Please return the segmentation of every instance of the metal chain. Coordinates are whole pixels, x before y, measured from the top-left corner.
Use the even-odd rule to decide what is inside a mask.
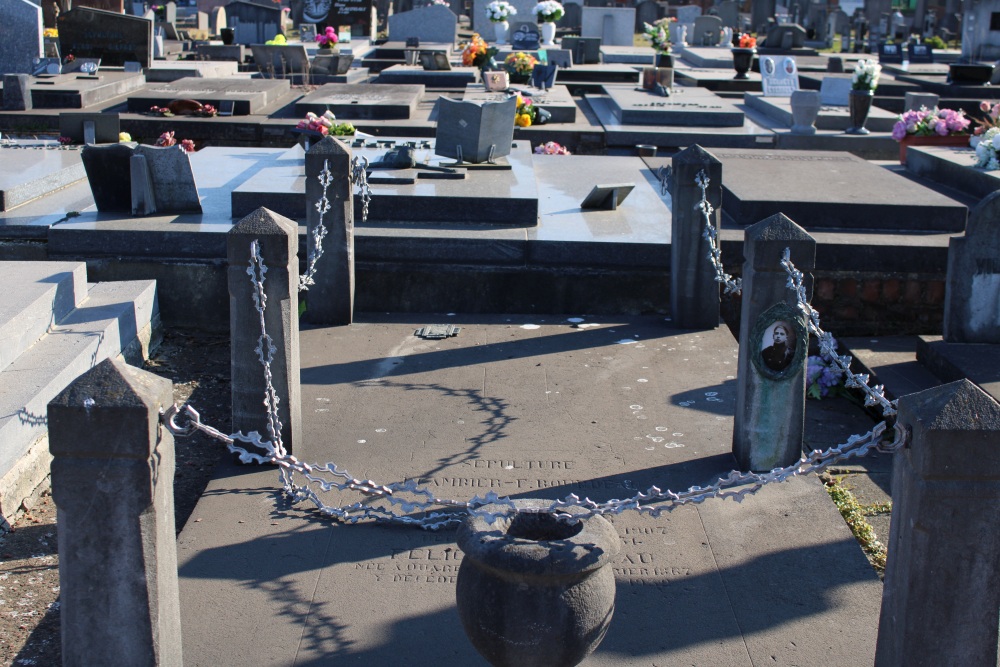
[[[266,330],[264,314],[266,306],[263,285],[266,270],[255,241],[251,248],[250,266],[247,271],[254,284],[254,303],[259,315],[261,334],[255,351],[264,369],[266,388],[264,403],[268,413],[268,430],[272,440],[264,440],[258,433],[226,435],[201,423],[197,411],[187,406],[188,424],[178,425],[176,421],[181,409],[174,406],[163,414],[166,427],[178,437],[200,431],[220,440],[245,463],[263,463],[279,465],[283,489],[294,501],[310,500],[322,513],[352,524],[367,519],[413,525],[432,530],[460,522],[467,513],[480,516],[492,524],[498,516],[520,512],[508,497],[499,497],[493,492],[464,501],[436,497],[432,492],[412,480],[385,485],[356,478],[333,463],[311,465],[300,461],[285,451],[280,438],[281,425],[277,409],[278,401],[269,366],[276,350]],[[655,517],[680,505],[700,503],[710,498],[732,498],[738,502],[770,483],[786,481],[792,477],[817,472],[851,457],[863,457],[873,449],[890,452],[901,448],[908,439],[908,432],[897,423],[894,427],[894,441],[886,445],[881,441],[888,425],[884,420],[864,435],[850,437],[847,442],[823,451],[815,450],[794,464],[765,473],[733,471],[706,487],[693,486],[679,493],[654,486],[629,498],[598,502],[572,494],[545,507],[529,511],[550,513],[573,520],[592,515],[619,514],[628,510]],[[789,288],[795,290],[800,306],[809,316],[811,329],[825,340],[827,335],[819,327],[819,316],[804,302],[805,292],[801,285],[801,274],[791,265],[787,249],[781,265],[789,272]],[[356,491],[365,496],[363,500],[344,506],[327,505],[313,488],[295,483],[293,475],[296,471],[322,491]],[[571,517],[561,510],[571,506],[583,508],[585,512]],[[481,509],[486,504],[503,505],[501,512],[487,512]],[[252,445],[264,454],[252,452],[236,443]],[[424,514],[411,516],[416,511]]]
[[[695,207],[700,210],[704,219],[703,238],[709,243],[709,259],[712,263],[716,273],[715,280],[724,286],[724,294],[741,294],[742,288],[741,278],[734,278],[724,271],[718,240],[718,231],[712,221],[711,217],[715,210],[713,206],[707,200],[707,189],[710,181],[704,170],[700,170],[695,178],[695,183],[701,188],[701,198]]]
[[[786,248],[782,254],[781,265],[788,275],[787,287],[796,293],[798,309],[806,316],[809,333],[816,336],[822,354],[831,358],[846,375],[845,387],[861,389],[866,395],[865,406],[880,406],[884,417],[896,416],[897,410],[897,402],[888,400],[884,394],[884,385],[877,385],[873,387],[869,385],[870,376],[866,374],[855,374],[850,369],[852,358],[848,355],[837,354],[833,335],[821,329],[819,313],[811,306],[806,298],[806,291],[803,283],[804,279],[802,272],[796,269],[790,258],[790,248]]]
[[[331,207],[327,195],[328,189],[333,179],[329,167],[329,161],[325,159],[323,169],[318,176],[318,180],[322,187],[322,194],[319,200],[314,204],[319,215],[317,224],[312,230],[307,249],[307,271],[299,277],[298,291],[308,290],[308,287],[315,284],[314,278],[317,268],[317,263],[324,253],[323,242],[328,233],[324,223],[324,217]]]
[[[367,157],[361,156],[355,156],[352,160],[350,177],[351,183],[357,186],[362,200],[362,223],[366,223],[370,204],[372,196],[372,191],[368,182],[367,171],[369,164]]]

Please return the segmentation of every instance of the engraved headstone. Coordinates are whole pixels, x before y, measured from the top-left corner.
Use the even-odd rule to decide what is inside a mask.
[[[934,93],[914,92],[906,92],[904,99],[904,111],[918,110],[922,107],[929,109],[933,109],[939,105],[940,96]]]
[[[934,56],[933,49],[925,44],[909,44],[907,48],[908,55],[908,59],[911,64],[928,63],[934,63]]]
[[[849,106],[849,95],[851,88],[851,79],[838,77],[824,77],[821,83],[820,93],[821,103],[824,106]]]
[[[739,4],[733,0],[724,0],[717,5],[718,15],[725,27],[736,29],[740,27],[739,10]]]
[[[143,145],[135,146],[134,154],[143,156],[146,160],[151,178],[156,213],[201,213],[202,209],[199,195],[190,162],[189,154],[178,146],[162,147]]]
[[[536,24],[522,22],[511,26],[512,31],[510,35],[511,47],[514,51],[530,51],[537,50],[540,45],[540,34]]]
[[[118,113],[64,112],[59,114],[59,128],[60,136],[66,136],[79,143],[97,143],[102,144],[119,142],[120,120]],[[91,141],[86,142],[85,137],[90,126]]]
[[[795,59],[790,56],[760,56],[760,70],[762,78],[762,87],[764,96],[779,97],[789,97],[795,91],[799,89],[798,73]]]
[[[44,55],[42,32],[42,12],[39,6],[27,0],[0,0],[0,24],[2,31],[0,38],[0,74],[27,74],[32,72],[34,61]]]
[[[693,25],[692,32],[689,37],[689,42],[694,45],[699,46],[716,46],[719,44],[721,31],[723,26],[722,21],[718,16],[704,15],[696,18]]]
[[[609,46],[633,46],[635,29],[635,9],[630,7],[584,7],[582,13],[582,25],[581,36],[585,38],[600,38],[603,44]]]
[[[126,61],[136,61],[148,68],[152,63],[153,24],[146,19],[87,8],[78,8],[60,14],[58,21],[61,54],[84,58],[99,59],[106,66],[123,66]]]
[[[572,62],[575,64],[596,64],[600,62],[600,54],[601,40],[597,38],[563,37],[561,44],[564,50],[568,50],[572,55]]]
[[[458,23],[456,15],[446,7],[438,5],[434,5],[395,14],[388,19],[389,40],[402,41],[410,37],[418,37],[422,42],[455,44],[457,38],[457,29]]]
[[[995,192],[981,201],[970,213],[964,236],[950,238],[945,301],[944,337],[947,342],[964,343],[1000,343],[1000,223],[1000,192]]]
[[[350,26],[355,34],[368,35],[374,35],[371,26],[371,17],[372,11],[375,6],[372,0],[290,0],[290,17],[294,24],[311,24],[317,26],[317,30],[321,32],[327,27]]]
[[[780,23],[772,26],[768,29],[765,44],[768,49],[776,49],[789,50],[803,47],[807,35],[805,30],[802,26],[792,23]]]
[[[651,24],[660,18],[660,10],[659,6],[655,0],[644,0],[635,5],[635,32],[639,33],[643,32],[644,24]]]
[[[547,65],[537,65],[533,68],[531,76],[531,84],[534,88],[547,90],[552,88],[555,84],[557,72],[557,66],[553,64]]]
[[[475,164],[487,162],[510,154],[514,128],[513,119],[516,107],[516,97],[511,97],[502,102],[488,102],[480,103],[453,100],[442,96],[439,100],[439,114],[436,131],[435,148],[436,154]]]
[[[262,44],[272,39],[279,33],[283,33],[283,13],[278,5],[266,6],[244,0],[234,0],[226,5],[225,9],[227,26],[234,30],[234,43],[247,45],[254,44]]]
[[[899,44],[883,44],[879,46],[878,59],[880,63],[890,63],[899,64],[903,62],[903,53]]]

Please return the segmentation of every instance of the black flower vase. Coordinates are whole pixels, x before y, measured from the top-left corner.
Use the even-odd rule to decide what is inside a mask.
[[[849,110],[851,127],[845,131],[847,134],[858,135],[866,135],[871,132],[864,127],[873,101],[873,91],[869,90],[851,90],[849,96]]]
[[[749,79],[748,72],[752,65],[755,49],[749,48],[732,48],[732,52],[734,68],[736,72],[734,79],[741,80]]]
[[[235,35],[235,30],[231,28],[222,28],[220,31],[220,36],[222,41],[224,45],[232,45],[234,41]]]
[[[664,68],[674,68],[674,60],[671,54],[669,53],[658,52],[656,56],[655,63],[655,67]]]

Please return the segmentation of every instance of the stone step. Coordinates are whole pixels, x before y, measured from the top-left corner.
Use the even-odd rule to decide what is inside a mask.
[[[941,384],[941,380],[934,375],[927,367],[918,360],[919,336],[879,336],[877,337],[846,337],[838,339],[840,346],[837,352],[851,355],[855,361],[853,370],[868,373],[871,377],[871,384],[883,384],[888,398],[895,399],[901,396],[925,390]]]
[[[23,500],[31,495],[44,481],[48,474],[49,460],[46,432],[48,402],[75,378],[104,359],[119,357],[134,365],[147,357],[149,348],[160,336],[155,280],[92,283],[81,303],[0,373],[0,527],[15,513]]]
[[[0,372],[47,333],[50,327],[67,316],[86,295],[86,264],[79,262],[47,262],[14,261],[0,263],[0,282],[5,286],[0,296]]]

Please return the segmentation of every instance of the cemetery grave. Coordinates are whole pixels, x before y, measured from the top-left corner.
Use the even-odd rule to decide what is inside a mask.
[[[516,85],[554,115],[547,126],[486,128],[499,164],[486,159],[484,145],[457,155],[459,104],[500,101],[505,95],[483,91],[476,68],[404,64],[415,49],[454,58],[457,26],[452,10],[434,5],[389,17],[392,49],[345,44],[344,58],[315,55],[314,45],[292,47],[304,71],[322,62],[314,91],[277,74],[277,47],[260,47],[270,26],[262,8],[239,0],[226,9],[252,66],[152,59],[144,74],[107,65],[126,50],[139,61],[159,48],[139,34],[151,21],[113,23],[137,31],[113,46],[81,7],[67,13],[66,46],[103,60],[97,75],[77,72],[29,77],[33,109],[16,106],[23,79],[5,78],[7,117],[59,124],[56,109],[104,110],[131,131],[169,128],[208,145],[195,153],[126,144],[74,150],[0,147],[0,257],[89,261],[89,280],[157,279],[155,310],[169,326],[241,330],[227,274],[247,273],[230,267],[234,225],[282,231],[285,256],[310,258],[316,188],[309,160],[288,129],[306,113],[330,111],[372,133],[342,140],[352,155],[369,161],[370,202],[337,171],[331,254],[349,258],[350,275],[338,264],[335,284],[351,284],[347,327],[317,325],[328,287],[315,286],[292,348],[302,374],[284,403],[301,409],[293,450],[301,460],[334,460],[366,478],[427,484],[436,494],[463,499],[492,490],[521,497],[628,497],[654,483],[682,489],[746,463],[736,433],[757,416],[739,379],[764,374],[739,354],[758,343],[714,323],[689,329],[675,310],[687,291],[670,273],[703,242],[688,246],[680,226],[694,187],[660,171],[678,148],[704,144],[716,159],[722,265],[733,271],[765,218],[796,230],[792,240],[813,243],[815,261],[795,261],[815,278],[816,302],[859,332],[892,330],[864,318],[886,314],[922,331],[934,330],[943,304],[945,341],[926,337],[918,354],[947,381],[969,376],[993,393],[986,344],[953,341],[958,298],[972,281],[978,319],[995,320],[988,209],[969,217],[968,205],[990,193],[996,173],[970,169],[971,149],[913,148],[905,170],[861,159],[894,159],[899,146],[888,137],[896,112],[872,107],[867,138],[843,135],[849,116],[840,102],[851,74],[828,74],[797,24],[772,27],[768,48],[798,56],[802,89],[823,90],[815,135],[794,132],[789,97],[760,94],[761,76],[735,82],[728,47],[687,46],[675,51],[674,85],[666,97],[640,88],[641,69],[652,61],[650,48],[632,46],[636,8],[586,7],[568,19],[599,47],[603,63],[560,68],[556,87],[543,92]],[[392,662],[405,646],[413,664],[484,664],[460,631],[453,598],[461,553],[452,532],[426,533],[373,526],[330,527],[302,508],[271,504],[276,475],[224,463],[179,540],[179,600],[186,663],[352,660]],[[586,665],[692,664],[863,664],[891,649],[877,633],[891,627],[881,586],[815,477],[769,487],[742,505],[712,501],[655,518],[631,513],[612,517],[623,548],[612,564],[618,591],[617,615],[606,640]],[[895,78],[887,67],[876,96],[894,110],[907,92],[939,90],[950,100],[990,98],[983,86],[943,84],[940,63],[915,63]],[[236,117],[192,121],[144,115],[179,98],[230,108]],[[851,297],[824,284],[843,285],[849,274],[884,285],[876,296],[857,279],[865,313],[850,315]],[[553,139],[603,154],[534,155],[531,146]],[[721,20],[683,6],[678,22],[704,33]],[[961,268],[945,258],[948,242],[984,251]],[[295,282],[299,268],[292,259],[270,267],[270,280]],[[767,418],[799,421],[793,392]],[[390,151],[413,156],[415,167],[386,166]],[[755,296],[742,300],[744,322],[758,319]],[[420,327],[451,331],[440,341],[419,338]],[[233,380],[239,392],[248,387],[239,369],[234,341]],[[327,604],[345,593],[358,602],[348,609]],[[0,74],[13,73],[12,59],[0,48]],[[188,52],[195,45],[178,42],[157,53]],[[948,302],[936,286],[948,271]],[[755,285],[749,266],[742,271],[750,295]],[[663,624],[663,600],[670,599],[671,623]],[[688,42],[713,41],[689,30]]]

